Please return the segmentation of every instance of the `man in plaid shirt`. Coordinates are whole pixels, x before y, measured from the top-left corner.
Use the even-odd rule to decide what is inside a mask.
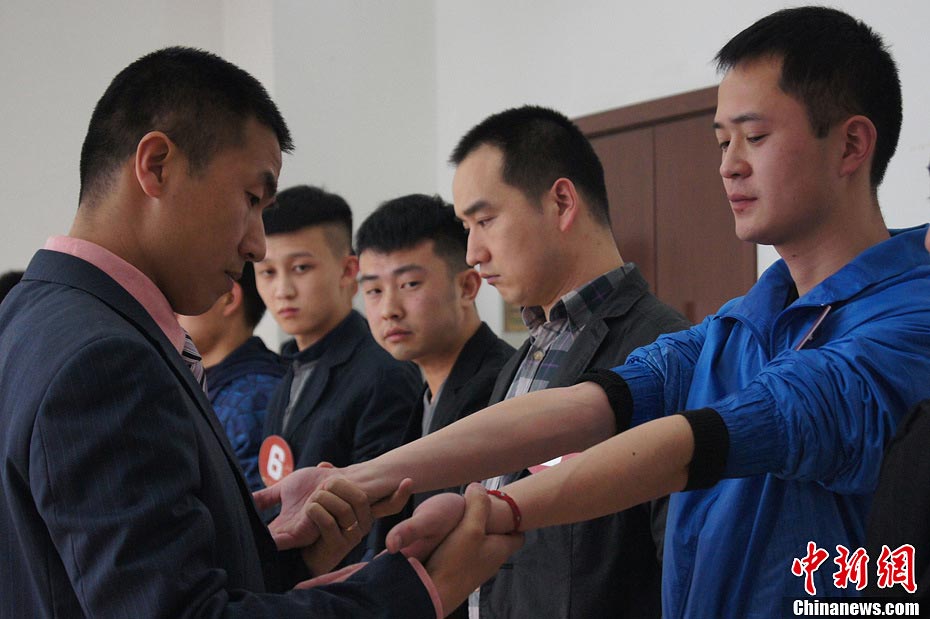
[[[574,384],[584,370],[621,364],[631,350],[654,341],[660,334],[690,327],[680,314],[654,297],[636,266],[623,261],[613,239],[602,166],[590,143],[573,123],[557,111],[536,107],[522,107],[493,115],[466,133],[450,158],[457,168],[452,188],[456,212],[469,231],[467,259],[508,303],[519,305],[530,337],[500,373],[490,404],[538,390]],[[660,617],[660,561],[664,532],[666,499],[592,521],[529,532],[524,547],[469,602],[469,617]],[[484,481],[493,490],[531,472],[526,470]]]

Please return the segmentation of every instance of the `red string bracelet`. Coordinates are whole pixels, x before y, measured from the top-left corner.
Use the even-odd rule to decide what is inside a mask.
[[[503,500],[508,504],[511,510],[513,519],[513,530],[509,533],[514,533],[519,532],[520,526],[522,522],[522,514],[515,500],[510,496],[505,493],[498,490],[488,490],[488,494]]]

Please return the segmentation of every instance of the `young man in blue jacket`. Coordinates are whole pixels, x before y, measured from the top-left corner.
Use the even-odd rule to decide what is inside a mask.
[[[834,9],[808,7],[775,12],[733,38],[717,55],[723,75],[714,127],[721,147],[720,170],[740,239],[773,245],[782,257],[744,297],[731,301],[695,328],[663,337],[633,353],[623,366],[583,376],[576,386],[527,395],[500,404],[347,473],[373,498],[386,492],[401,474],[415,477],[414,491],[505,471],[601,443],[566,463],[502,488],[509,498],[492,502],[491,530],[522,530],[596,517],[671,492],[663,574],[663,615],[670,617],[769,617],[784,598],[805,598],[811,586],[821,595],[856,595],[855,588],[835,588],[831,568],[791,571],[794,561],[809,567],[810,542],[832,554],[838,544],[852,550],[863,545],[866,516],[886,443],[908,408],[930,395],[930,307],[911,300],[930,298],[930,260],[923,244],[927,228],[888,231],[878,208],[877,189],[898,140],[901,99],[896,67],[879,37],[864,24]],[[406,541],[436,524],[414,518],[395,533]],[[297,530],[293,517],[273,526],[275,533]],[[308,487],[315,471],[290,482]],[[434,459],[445,465],[425,470],[417,464]]]

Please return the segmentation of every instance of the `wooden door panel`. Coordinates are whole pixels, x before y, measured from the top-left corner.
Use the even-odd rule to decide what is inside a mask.
[[[656,283],[656,257],[654,208],[653,129],[648,127],[597,137],[591,140],[604,168],[614,238],[624,260],[636,263],[654,291]]]
[[[726,300],[744,293],[754,283],[756,276],[756,249],[753,244],[742,242],[735,237],[732,215],[718,171],[720,153],[712,130],[713,112],[660,124],[655,127],[655,189],[657,294],[664,300],[674,306],[695,322],[716,311]]]

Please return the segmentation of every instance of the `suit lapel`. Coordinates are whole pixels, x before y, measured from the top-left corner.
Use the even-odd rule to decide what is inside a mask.
[[[433,432],[456,420],[458,413],[463,408],[459,400],[468,394],[462,389],[467,386],[468,382],[480,369],[490,345],[497,338],[486,324],[482,323],[479,328],[463,347],[443,387],[430,424],[429,432]]]
[[[328,339],[327,348],[320,357],[307,382],[301,390],[284,434],[285,438],[290,442],[300,426],[312,415],[327,387],[332,369],[348,361],[367,331],[364,321],[353,309],[344,321],[324,337]]]
[[[312,414],[329,380],[330,366],[324,362],[322,357],[313,369],[311,375],[298,395],[286,427],[281,429],[288,442],[294,444],[294,436],[298,427]]]
[[[526,355],[530,345],[529,340],[527,338],[518,350],[507,362],[503,367],[493,389],[489,404],[500,402],[505,398],[508,390],[513,381],[519,366],[523,359]]]
[[[32,279],[40,279],[80,289],[94,296],[134,326],[153,346],[178,378],[199,412],[211,429],[238,478],[240,487],[248,494],[247,485],[240,471],[237,459],[206,395],[177,351],[145,309],[118,283],[96,267],[76,257],[53,251],[39,250],[30,267],[36,267],[31,273]]]
[[[588,367],[609,331],[602,317],[596,318],[592,317],[591,321],[585,326],[572,345],[569,354],[563,357],[563,361],[549,385],[550,388],[568,386],[573,384],[577,379]]]

